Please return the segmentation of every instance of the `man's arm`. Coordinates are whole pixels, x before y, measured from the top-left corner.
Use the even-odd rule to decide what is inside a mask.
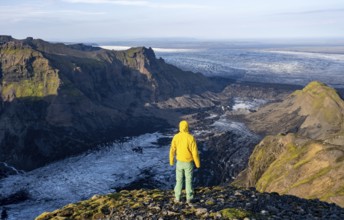
[[[195,164],[196,168],[200,168],[200,162],[198,150],[195,138],[192,139],[191,147],[193,159]]]
[[[171,167],[172,166],[174,165],[174,159],[176,150],[175,137],[173,137],[171,144],[169,158]]]

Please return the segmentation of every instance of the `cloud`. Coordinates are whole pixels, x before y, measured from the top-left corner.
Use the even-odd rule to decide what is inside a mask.
[[[5,20],[8,22],[19,22],[24,20],[33,19],[40,19],[45,18],[43,19],[51,18],[63,20],[64,19],[68,19],[81,20],[87,18],[93,19],[92,16],[103,15],[107,13],[103,12],[95,12],[76,10],[62,10],[40,9],[36,7],[28,6],[24,6],[17,8],[6,6],[2,6],[0,9],[0,19]]]
[[[93,4],[113,4],[120,5],[137,6],[146,6],[150,3],[147,1],[135,0],[131,1],[127,0],[63,0],[64,2],[75,3]]]
[[[62,1],[70,3],[74,3],[93,4],[111,4],[125,6],[137,6],[155,8],[176,9],[199,9],[210,8],[210,6],[201,5],[197,4],[180,4],[172,3],[174,4],[164,3],[155,3],[151,1],[143,0],[62,0]]]
[[[331,8],[333,9],[329,8],[331,9],[324,9],[314,10],[310,10],[294,12],[277,13],[277,14],[282,15],[293,15],[310,14],[315,14],[332,13],[342,13],[344,12],[344,8]]]

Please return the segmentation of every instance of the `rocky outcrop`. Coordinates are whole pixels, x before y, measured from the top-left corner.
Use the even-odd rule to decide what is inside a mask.
[[[313,139],[324,140],[331,143],[344,143],[344,139],[337,140],[344,131],[344,102],[335,90],[322,83],[314,81],[307,85],[304,89],[296,91],[288,96],[285,100],[265,106],[257,112],[249,115],[247,118],[251,129],[259,133],[267,134],[290,133],[296,133],[302,136]],[[255,123],[259,121],[260,123]]]
[[[240,186],[255,187],[260,191],[275,192],[294,195],[304,198],[318,198],[324,201],[332,202],[344,207],[344,195],[343,191],[344,179],[344,102],[338,95],[335,90],[319,82],[312,82],[303,89],[293,93],[284,101],[266,106],[257,112],[252,114],[248,117],[251,122],[251,127],[257,131],[261,131],[265,128],[269,134],[273,134],[266,137],[256,146],[249,160],[248,168],[239,175],[234,184]],[[252,120],[257,120],[256,124]]]
[[[167,99],[174,96],[178,96],[211,90],[216,88],[215,84],[202,75],[183,71],[156,58],[152,48],[132,48],[126,51],[111,51],[80,44],[73,45],[55,44],[30,38],[23,40],[17,40],[7,36],[0,36],[0,90],[1,94],[0,117],[0,161],[6,162],[20,169],[29,170],[54,160],[86,150],[99,144],[103,144],[116,138],[150,131],[167,126],[164,115],[146,105],[148,103]]]
[[[51,212],[46,212],[37,217],[36,220],[42,220],[66,218],[71,219],[340,219],[344,217],[344,209],[332,204],[321,202],[317,200],[308,200],[302,199],[292,196],[280,196],[275,193],[260,193],[252,189],[248,190],[239,189],[227,186],[207,188],[199,188],[195,189],[196,197],[192,205],[173,202],[173,191],[149,190],[136,190],[130,191],[124,190],[119,192],[101,196],[93,196],[91,199],[68,205],[58,210]]]

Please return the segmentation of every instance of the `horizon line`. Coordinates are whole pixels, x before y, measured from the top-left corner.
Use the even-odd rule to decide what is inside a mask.
[[[56,38],[48,38],[32,36],[20,37],[14,36],[10,34],[0,34],[0,36],[10,36],[15,39],[21,40],[32,37],[34,39],[40,39],[45,41],[67,43],[65,42],[74,43],[104,43],[127,42],[144,42],[150,41],[162,43],[163,41],[178,42],[225,42],[248,43],[282,43],[286,44],[295,43],[318,43],[325,44],[344,43],[344,37],[337,36],[325,37],[270,37],[263,37],[251,38],[247,37],[237,38],[211,38],[189,37],[182,36],[160,37],[122,37],[118,38],[106,37],[94,37],[62,39]],[[324,42],[328,40],[331,40],[331,42]]]

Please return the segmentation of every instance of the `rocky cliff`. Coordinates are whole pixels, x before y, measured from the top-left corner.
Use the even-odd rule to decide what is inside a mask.
[[[303,89],[295,92],[288,96],[284,101],[268,105],[247,117],[251,128],[255,131],[268,134],[255,148],[249,160],[248,168],[240,174],[234,184],[239,186],[256,187],[258,191],[275,192],[294,195],[304,198],[318,198],[324,201],[332,202],[344,207],[344,102],[335,90],[319,82],[312,82]]]
[[[207,78],[199,74],[183,71],[156,58],[153,50],[142,47],[134,48],[124,51],[111,51],[79,44],[73,45],[67,45],[60,43],[51,43],[41,40],[29,38],[22,40],[16,40],[9,36],[0,36],[0,91],[1,95],[0,116],[0,160],[13,165],[20,169],[29,170],[51,161],[86,150],[97,145],[125,135],[130,135],[153,130],[166,126],[166,120],[147,107],[147,103],[164,100],[174,96],[196,93],[214,89],[215,85]]]
[[[280,196],[276,193],[260,193],[252,189],[246,190],[225,186],[221,187],[217,186],[215,187],[207,187],[195,189],[196,197],[194,202],[191,206],[185,203],[173,203],[173,191],[149,190],[136,190],[130,191],[124,190],[119,192],[101,196],[93,196],[91,199],[68,205],[52,212],[46,212],[37,217],[36,220],[60,219],[167,219],[271,219],[340,219],[344,217],[344,209],[332,204],[325,203],[318,200],[308,200],[302,199],[292,196]]]

